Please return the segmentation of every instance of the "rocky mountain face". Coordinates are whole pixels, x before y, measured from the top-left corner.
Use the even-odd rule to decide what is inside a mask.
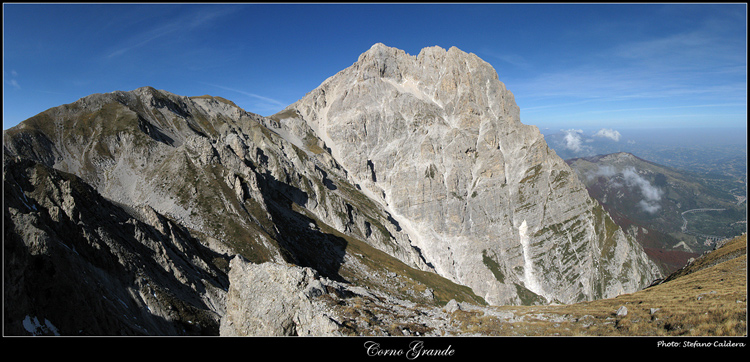
[[[451,332],[442,306],[450,301],[475,304],[526,304],[565,303],[609,297],[643,288],[660,274],[638,244],[615,225],[570,169],[547,145],[535,127],[521,124],[513,97],[487,62],[457,49],[425,48],[417,57],[377,43],[353,64],[277,115],[266,118],[243,111],[230,101],[212,96],[184,97],[148,87],[91,96],[43,112],[4,132],[4,167],[5,329],[8,334],[53,333],[68,335],[159,335],[208,334],[237,335],[442,334]]]
[[[637,244],[614,225],[601,207],[589,197],[584,186],[561,159],[550,150],[536,127],[520,123],[519,109],[491,66],[477,57],[454,48],[447,50],[437,47],[423,49],[418,56],[411,56],[400,50],[376,44],[351,66],[330,78],[302,99],[275,116],[279,127],[301,140],[309,134],[317,135],[324,143],[323,147],[347,170],[349,179],[392,214],[432,270],[458,283],[469,286],[491,304],[519,304],[533,301],[565,303],[609,297],[639,287],[658,273]]]

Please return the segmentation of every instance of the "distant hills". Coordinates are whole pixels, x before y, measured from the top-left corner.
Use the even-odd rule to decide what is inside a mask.
[[[643,159],[662,165],[716,178],[740,179],[744,185],[747,179],[747,128],[713,129],[709,128],[697,129],[610,129],[602,128],[600,129],[564,129],[560,130],[542,129],[546,142],[562,159],[568,159],[624,152],[633,154]]]
[[[629,153],[621,152],[612,154],[570,159],[566,161],[577,174],[592,196],[599,201],[623,230],[632,235],[643,245],[648,255],[658,262],[669,272],[684,266],[687,261],[714,247],[716,242],[746,232],[746,203],[739,180],[715,175],[711,176],[682,170],[653,163]]]

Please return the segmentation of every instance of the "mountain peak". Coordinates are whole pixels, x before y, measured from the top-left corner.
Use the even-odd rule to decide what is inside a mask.
[[[388,46],[382,43],[376,43],[365,52],[361,54],[353,66],[361,71],[360,80],[375,78],[392,78],[398,80],[405,76],[412,78],[419,77],[423,78],[442,74],[461,75],[467,77],[471,75],[481,81],[484,76],[496,80],[498,79],[497,73],[491,65],[472,53],[467,53],[454,46],[447,50],[437,45],[423,48],[418,55],[411,55],[400,49]],[[477,76],[476,72],[482,73]]]
[[[380,59],[403,56],[407,56],[406,52],[400,49],[394,47],[390,47],[382,43],[377,43],[372,46],[366,51],[359,56],[358,62],[366,61],[372,59]]]
[[[593,209],[596,205],[562,159],[551,153],[538,129],[520,122],[520,112],[512,94],[499,79],[493,67],[475,55],[453,47],[446,50],[438,46],[423,48],[417,56],[408,55],[405,51],[377,43],[359,57],[357,62],[333,76],[286,110],[285,127],[299,139],[315,133],[352,181],[374,200],[380,203],[408,234],[407,249],[412,246],[439,275],[471,288],[491,304],[535,303],[556,300],[561,302],[597,298],[624,290],[632,290],[642,279],[650,281],[651,270],[638,253],[637,245],[620,234],[612,236],[614,242],[630,251],[639,262],[634,263],[627,282],[611,281],[606,291],[588,282],[570,290],[561,290],[567,279],[602,280],[601,270],[592,266],[603,263],[619,269],[620,256],[607,256],[603,259],[582,261],[585,265],[572,276],[532,270],[531,259],[569,259],[561,250],[553,251],[561,255],[545,255],[546,251],[536,250],[530,245],[560,242],[549,225],[565,229],[579,225],[597,225],[573,231],[577,248],[594,248],[600,233],[610,221],[602,209]],[[512,259],[501,258],[509,250],[528,250]],[[576,210],[563,217],[548,210]]]
[[[370,49],[370,51],[374,51],[386,49],[396,49],[396,48],[385,45],[384,43],[379,42],[374,44],[373,44]]]
[[[604,160],[608,160],[614,162],[636,162],[634,161],[648,162],[628,152],[617,152],[607,155],[603,155],[600,157]]]

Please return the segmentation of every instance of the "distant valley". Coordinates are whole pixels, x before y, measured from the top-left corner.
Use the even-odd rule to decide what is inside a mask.
[[[747,165],[746,147],[742,131],[720,130],[699,132],[695,131],[676,135],[666,130],[651,132],[645,130],[619,133],[613,130],[599,131],[568,130],[544,134],[548,144],[576,171],[592,197],[598,200],[624,230],[637,238],[650,256],[669,272],[681,267],[689,260],[714,247],[716,241],[745,233],[747,229]]]

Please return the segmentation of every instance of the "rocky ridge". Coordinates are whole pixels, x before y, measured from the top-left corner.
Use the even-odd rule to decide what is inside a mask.
[[[340,177],[334,160],[325,165],[259,123],[261,118],[213,97],[184,97],[147,87],[131,91],[95,95],[43,112],[4,133],[5,297],[11,307],[5,309],[7,332],[24,335],[24,320],[48,320],[63,335],[218,335],[226,297],[230,261],[237,256],[255,263],[288,263],[311,268],[333,280],[360,281],[398,295],[428,288],[437,290],[436,295],[415,294],[413,299],[434,303],[446,298],[483,302],[469,290],[432,275],[398,276],[399,283],[373,275],[416,273],[394,256],[420,263],[415,250],[398,246],[406,239],[385,211],[358,193],[355,187]],[[103,299],[114,302],[87,309],[88,318],[71,318],[82,312],[76,308]],[[69,304],[54,301],[76,291]]]
[[[5,298],[14,307],[5,309],[6,333],[32,333],[31,321],[47,320],[60,335],[298,334],[303,335],[451,333],[442,306],[452,300],[451,305],[566,303],[612,296],[648,285],[658,274],[641,249],[610,220],[564,163],[548,148],[536,127],[521,125],[514,100],[487,62],[457,49],[426,48],[416,57],[378,43],[349,68],[343,70],[279,114],[266,118],[246,112],[218,96],[186,97],[148,87],[88,96],[78,101],[48,110],[4,132]],[[267,324],[252,306],[271,307],[281,324]],[[76,306],[92,304],[88,318],[76,318]],[[54,302],[72,293],[70,304]],[[279,303],[268,304],[268,296],[278,297]]]

